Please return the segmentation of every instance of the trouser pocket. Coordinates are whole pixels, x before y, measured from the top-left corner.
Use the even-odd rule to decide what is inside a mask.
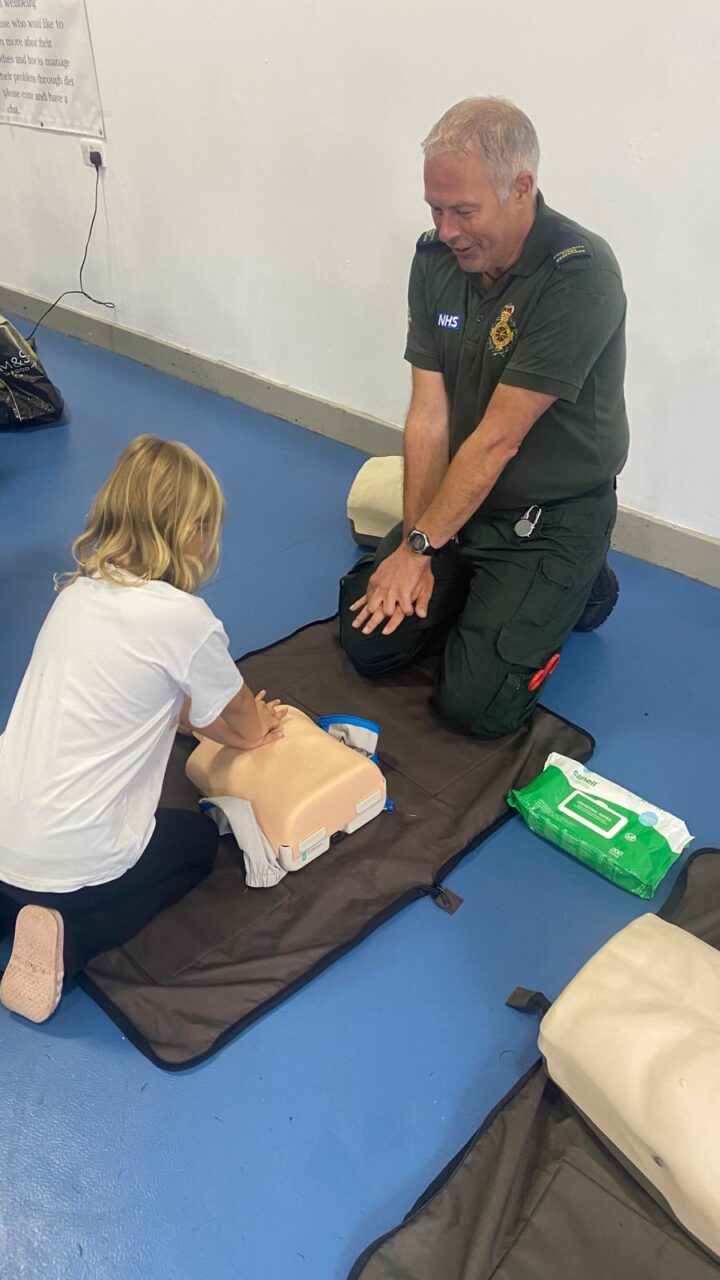
[[[588,544],[586,555],[571,558],[551,549],[540,553],[531,582],[511,616],[503,622],[500,602],[494,615],[492,598],[480,601],[462,615],[446,649],[437,697],[441,711],[457,727],[481,737],[499,737],[516,729],[531,713],[540,695],[540,687],[530,688],[533,677],[562,646],[581,613],[603,555],[601,546]],[[511,565],[503,561],[503,570],[509,574]]]
[[[488,704],[486,728],[498,733],[513,730],[530,715],[542,693],[543,681],[534,688],[530,687],[533,677],[544,668],[553,654],[559,652],[581,613],[598,568],[592,556],[589,563],[573,563],[552,553],[545,552],[523,605],[515,617],[500,629],[496,642],[498,663],[501,669],[497,691]]]
[[[596,570],[566,559],[553,552],[544,552],[526,597],[515,615],[500,628],[497,639],[498,655],[506,662],[535,668],[544,662],[552,649],[561,645],[569,633],[583,607],[585,597],[594,579]]]

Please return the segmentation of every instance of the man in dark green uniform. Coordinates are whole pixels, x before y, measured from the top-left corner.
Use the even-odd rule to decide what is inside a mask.
[[[382,544],[376,557],[357,566],[342,582],[340,641],[359,669],[371,677],[403,666],[430,652],[442,654],[436,697],[441,712],[456,728],[481,736],[499,736],[514,729],[528,717],[570,631],[597,627],[615,605],[618,585],[605,560],[616,515],[615,478],[627,459],[628,429],[623,393],[625,298],[618,263],[606,242],[547,206],[536,186],[538,143],[531,121],[508,101],[480,98],[458,103],[438,122],[425,142],[425,194],[436,227],[419,239],[410,277],[407,358],[413,369],[413,392],[405,430],[404,522]]]

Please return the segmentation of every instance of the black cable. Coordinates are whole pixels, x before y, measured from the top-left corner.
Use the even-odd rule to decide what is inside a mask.
[[[26,340],[31,343],[37,330],[46,318],[59,303],[64,298],[68,296],[82,296],[97,305],[110,309],[115,309],[115,303],[96,299],[85,290],[83,282],[83,273],[87,260],[90,243],[98,210],[99,182],[100,172],[99,153],[92,153],[97,155],[97,160],[93,160],[96,173],[96,180],[94,208],[79,274],[79,289],[64,291],[44,312],[34,326]]]

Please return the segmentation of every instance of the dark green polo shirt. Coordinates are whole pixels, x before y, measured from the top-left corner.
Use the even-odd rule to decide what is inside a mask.
[[[548,208],[539,193],[537,215],[517,263],[488,291],[484,290],[478,277],[464,272],[433,230],[419,239],[411,271],[409,291],[410,323],[405,357],[413,366],[442,373],[451,407],[450,456],[479,425],[498,382],[559,397],[534,425],[483,505],[486,509],[506,509],[578,495],[617,475],[627,459],[628,427],[624,398],[626,301],[619,266],[609,246],[600,237]]]

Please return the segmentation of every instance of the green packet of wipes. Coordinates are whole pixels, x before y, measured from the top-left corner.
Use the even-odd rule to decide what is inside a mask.
[[[595,870],[617,885],[645,899],[651,898],[660,882],[680,854],[693,838],[683,822],[612,782],[588,770],[580,763],[557,753],[550,753],[543,772],[523,788],[509,792],[508,803],[519,812],[532,831],[550,841]]]

